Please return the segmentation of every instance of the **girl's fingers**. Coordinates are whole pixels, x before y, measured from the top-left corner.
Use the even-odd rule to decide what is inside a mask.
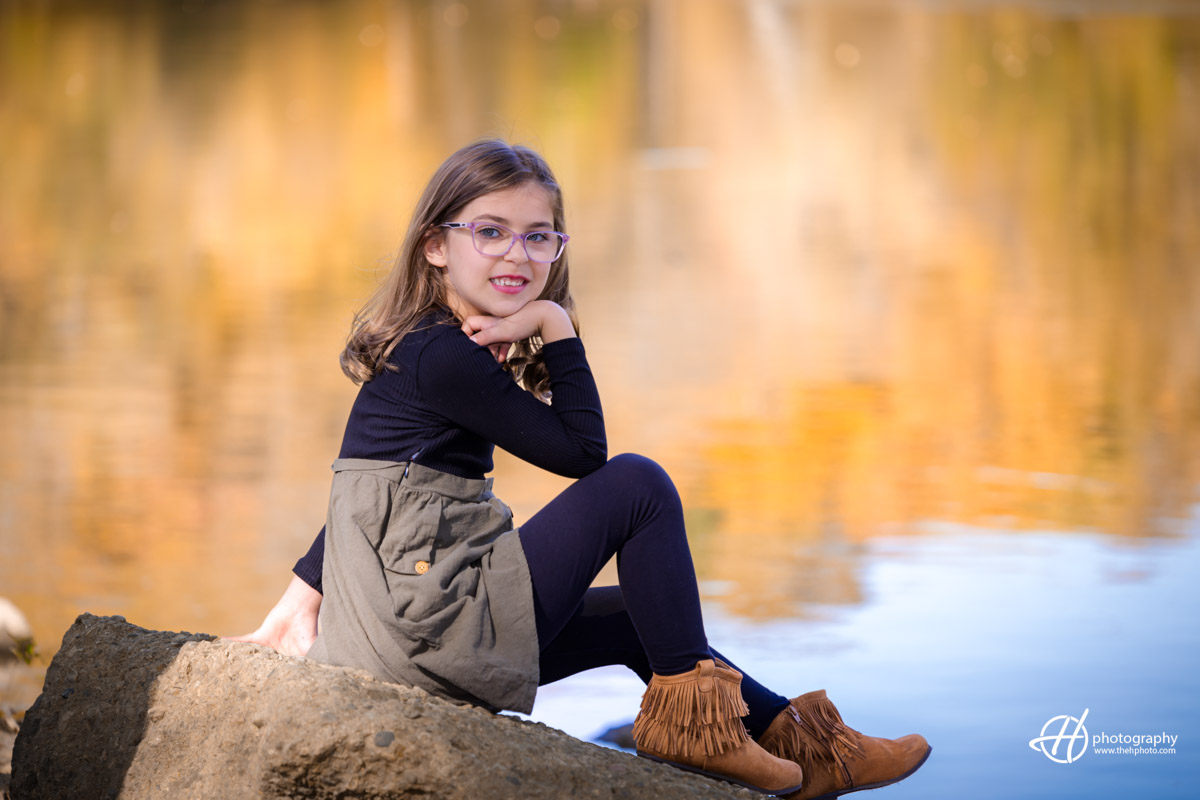
[[[531,303],[508,317],[480,316],[470,316],[463,320],[462,328],[472,341],[482,346],[502,345],[501,350],[492,350],[493,355],[499,363],[503,363],[512,344],[540,334],[540,326],[539,305]]]
[[[510,344],[520,338],[513,333],[511,325],[505,324],[505,320],[497,320],[496,323],[468,334],[472,341],[483,346],[491,346],[495,344]]]
[[[497,363],[504,364],[507,359],[507,356],[512,345],[508,342],[497,342],[485,345]]]
[[[480,332],[494,326],[502,320],[495,317],[479,315],[467,316],[463,321],[461,328],[465,334],[471,337]]]

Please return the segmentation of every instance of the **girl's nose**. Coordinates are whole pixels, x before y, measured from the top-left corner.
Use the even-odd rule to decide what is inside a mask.
[[[504,257],[507,262],[515,264],[521,264],[528,260],[528,256],[526,252],[523,240],[515,238],[512,245]]]

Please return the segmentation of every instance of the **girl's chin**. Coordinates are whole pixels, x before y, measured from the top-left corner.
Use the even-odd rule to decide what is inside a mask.
[[[467,302],[457,295],[452,295],[449,299],[451,308],[461,320],[469,316],[480,316],[505,317],[515,314],[537,298],[533,291],[526,291],[515,295],[497,292],[492,292],[490,297],[485,291],[484,296],[475,299],[475,302]]]
[[[506,317],[516,313],[522,309],[532,301],[532,297],[513,297],[486,304],[482,313],[496,317]]]

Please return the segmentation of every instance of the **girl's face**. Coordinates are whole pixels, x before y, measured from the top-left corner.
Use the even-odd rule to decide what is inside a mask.
[[[476,250],[470,228],[448,229],[442,228],[426,240],[425,255],[430,264],[446,271],[445,277],[451,309],[461,318],[474,315],[509,316],[539,297],[547,282],[551,264],[530,261],[521,241],[515,240],[505,256],[486,256]],[[550,191],[535,182],[528,182],[522,185],[484,195],[466,205],[452,222],[497,223],[519,234],[534,230],[554,230]]]

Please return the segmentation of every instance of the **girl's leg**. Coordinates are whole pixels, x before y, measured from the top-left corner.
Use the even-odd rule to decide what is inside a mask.
[[[587,670],[605,666],[621,665],[630,669],[645,683],[649,682],[652,672],[648,659],[625,608],[619,587],[609,586],[588,589],[577,611],[552,641],[541,647],[539,685],[545,685]]]
[[[554,640],[541,649],[540,684],[544,685],[586,670],[604,666],[623,665],[635,672],[643,682],[648,683],[652,672],[648,659],[626,610],[619,587],[610,586],[588,589],[580,607]],[[710,648],[711,655],[743,673],[741,692],[750,712],[743,720],[751,736],[757,740],[781,711],[788,706],[788,700],[764,687],[715,649]]]
[[[796,763],[774,757],[750,739],[742,722],[743,699],[738,693],[743,676],[714,662],[704,632],[693,565],[687,544],[681,505],[673,484],[659,465],[638,456],[622,455],[575,483],[520,528],[520,538],[531,573],[536,627],[543,647],[556,640],[581,608],[588,586],[610,557],[616,553],[621,597],[653,673],[632,731],[641,755],[770,793],[787,794],[800,789],[803,772]]]
[[[575,482],[520,528],[520,538],[531,573],[537,630],[540,643],[552,642],[579,608],[587,589],[604,564],[616,553],[621,595],[655,673],[672,676],[692,669],[695,664],[710,657],[704,630],[693,565],[687,543],[681,504],[672,481],[656,463],[645,458],[628,454],[615,457],[595,472]]]

